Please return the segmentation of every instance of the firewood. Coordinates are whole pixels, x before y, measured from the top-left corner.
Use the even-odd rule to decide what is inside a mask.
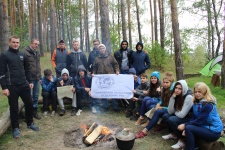
[[[84,136],[86,136],[90,135],[93,130],[94,127],[96,123],[94,122],[90,127],[85,133]]]
[[[101,134],[102,128],[104,126],[98,125],[98,127],[94,129],[90,135],[86,138],[85,143],[92,144],[97,137]]]

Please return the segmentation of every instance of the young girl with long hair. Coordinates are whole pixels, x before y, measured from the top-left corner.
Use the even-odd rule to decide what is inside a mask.
[[[177,129],[178,125],[188,122],[190,118],[189,115],[188,115],[192,107],[193,103],[192,99],[192,95],[187,95],[188,93],[188,86],[185,80],[180,80],[176,82],[172,91],[172,95],[169,102],[168,109],[168,113],[167,113],[163,115],[162,119],[166,124],[170,134],[161,137],[166,140],[169,139],[179,139],[177,143],[175,145],[171,146],[172,148],[177,149],[181,148],[185,146],[184,138],[182,136],[182,131],[180,131]]]
[[[194,100],[193,111],[193,116],[189,122],[184,124],[179,125],[178,128],[181,131],[183,131],[183,135],[186,136],[186,146],[188,150],[192,150],[195,149],[195,140],[198,139],[202,139],[208,142],[212,142],[217,140],[220,138],[221,132],[223,129],[223,125],[216,108],[216,100],[211,93],[209,88],[206,84],[202,82],[199,82],[195,84],[194,89],[194,95],[193,102]]]

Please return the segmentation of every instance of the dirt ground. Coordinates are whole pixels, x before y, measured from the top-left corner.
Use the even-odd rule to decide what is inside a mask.
[[[122,111],[118,113],[110,110],[109,111],[96,114],[92,114],[91,109],[85,108],[82,112],[80,116],[70,116],[70,110],[68,110],[64,116],[55,115],[57,116],[51,117],[49,113],[48,117],[44,117],[40,120],[35,120],[35,124],[40,127],[40,132],[34,132],[26,128],[26,123],[22,119],[20,120],[21,136],[19,139],[13,139],[11,133],[11,128],[4,134],[9,134],[8,138],[4,144],[0,145],[0,150],[5,150],[3,149],[12,150],[64,150],[85,149],[90,150],[95,149],[99,150],[112,149],[119,149],[116,147],[111,148],[109,147],[97,147],[93,146],[80,148],[66,144],[65,143],[65,133],[75,130],[80,128],[81,124],[85,123],[86,124],[91,124],[95,122],[100,125],[112,124],[116,126],[120,126],[122,128],[126,128],[124,127],[130,128],[132,132],[136,133],[144,127],[134,125],[134,121],[130,121],[129,119],[125,117],[125,113]],[[169,132],[165,129],[155,133],[152,130],[148,135],[148,136],[142,139],[136,139],[134,145],[133,150],[170,150],[172,145],[176,143],[176,140],[162,140],[161,136]]]

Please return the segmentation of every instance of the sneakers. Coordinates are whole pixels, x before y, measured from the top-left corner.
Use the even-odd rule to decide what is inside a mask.
[[[163,136],[161,137],[166,140],[171,139],[176,139],[178,138],[174,135],[170,133],[170,134]]]
[[[140,116],[137,121],[136,120],[135,125],[140,125],[146,122],[147,121],[144,117],[144,119],[140,119]]]
[[[20,129],[19,128],[15,128],[13,131],[13,138],[17,139],[18,138],[20,137]]]
[[[148,119],[144,124],[140,125],[143,127],[147,127],[150,121]]]
[[[83,110],[79,109],[76,114],[76,116],[80,116],[80,115],[82,111]]]
[[[97,113],[97,111],[95,107],[92,107],[92,112],[93,114]]]
[[[72,108],[71,115],[72,116],[76,115],[76,108]]]
[[[135,137],[137,138],[135,139],[139,138],[142,138],[148,135],[142,131],[141,131],[137,133]]]
[[[65,109],[61,109],[59,115],[62,116],[65,114]]]
[[[42,118],[36,113],[35,112],[33,117],[39,120]]]
[[[46,117],[47,117],[48,111],[44,111],[43,116]]]
[[[55,111],[53,111],[52,110],[51,117],[54,117],[55,115]]]
[[[37,127],[33,122],[31,125],[27,126],[28,129],[32,129],[34,131],[39,131],[39,127]]]
[[[185,143],[179,140],[178,141],[175,145],[170,146],[174,149],[179,149],[185,147]]]

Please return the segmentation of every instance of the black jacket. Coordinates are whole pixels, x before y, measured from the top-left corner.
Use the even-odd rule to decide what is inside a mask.
[[[122,61],[123,55],[122,56],[123,52],[123,51],[127,51],[128,63],[129,68],[131,68],[130,65],[132,63],[131,60],[131,56],[133,52],[133,50],[132,50],[127,47],[127,49],[126,50],[122,49],[122,43],[125,42],[126,42],[128,46],[128,42],[125,40],[121,42],[120,49],[114,53],[114,56],[119,65],[120,70],[121,68]]]
[[[99,53],[99,51],[94,48],[90,53],[88,59],[88,71],[92,73],[93,73],[93,65],[96,57],[98,57]]]
[[[41,80],[41,74],[40,59],[40,53],[39,55],[38,51],[35,51],[30,48],[30,46],[27,46],[24,51],[26,57],[30,66],[31,76],[31,80]]]
[[[3,90],[8,88],[8,86],[15,85],[19,85],[27,83],[27,80],[30,84],[31,83],[30,68],[29,64],[26,57],[25,57],[24,53],[22,53],[18,50],[17,50],[10,48],[8,48],[10,49],[0,55],[0,83],[2,87]]]

